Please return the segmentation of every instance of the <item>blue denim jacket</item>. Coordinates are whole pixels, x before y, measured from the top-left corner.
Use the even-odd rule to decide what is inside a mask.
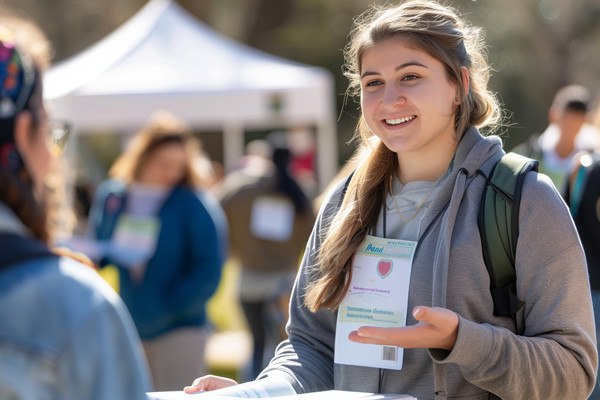
[[[146,399],[145,392],[150,389],[150,381],[145,360],[142,354],[138,337],[130,317],[117,294],[91,269],[70,259],[54,257],[27,261],[9,267],[0,273],[0,399],[38,399],[89,400]],[[24,233],[15,216],[0,202],[0,232]],[[0,258],[5,254],[0,249]]]

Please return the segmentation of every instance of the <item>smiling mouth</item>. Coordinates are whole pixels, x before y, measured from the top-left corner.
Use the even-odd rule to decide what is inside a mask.
[[[402,118],[396,119],[386,119],[384,120],[386,124],[391,125],[398,125],[409,122],[415,119],[416,117],[416,115],[410,115],[412,116],[407,116]]]

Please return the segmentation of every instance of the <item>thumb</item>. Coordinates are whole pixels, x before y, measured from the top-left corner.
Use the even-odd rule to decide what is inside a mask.
[[[416,306],[413,310],[412,314],[415,319],[420,322],[431,322],[432,316],[433,318],[434,311],[431,307],[423,306]]]

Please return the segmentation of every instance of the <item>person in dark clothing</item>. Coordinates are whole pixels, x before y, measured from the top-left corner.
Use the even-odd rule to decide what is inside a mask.
[[[253,339],[253,351],[250,375],[254,379],[265,365],[264,360],[272,357],[276,344],[286,337],[281,328],[287,319],[287,302],[296,271],[315,218],[310,201],[289,170],[292,153],[274,135],[270,141],[251,142],[248,147],[262,149],[263,155],[248,154],[243,167],[227,176],[216,192],[227,216],[230,228],[230,240],[233,257],[238,260],[241,268],[239,291],[240,302]]]
[[[600,332],[600,153],[586,153],[579,156],[574,171],[571,175],[565,198],[569,206],[584,249],[588,268],[593,307],[595,316],[597,345],[600,349]],[[600,387],[598,380],[589,399],[600,399]]]

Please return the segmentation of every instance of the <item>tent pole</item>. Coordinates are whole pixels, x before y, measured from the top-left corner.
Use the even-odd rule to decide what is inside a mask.
[[[227,123],[223,127],[223,131],[224,165],[225,171],[229,172],[233,169],[235,165],[244,154],[244,128],[242,124],[236,121]]]
[[[336,125],[335,120],[331,119],[319,121],[316,126],[317,142],[317,163],[318,167],[317,171],[318,177],[318,186],[321,191],[326,188],[334,177],[337,172],[338,166],[338,155],[337,144]]]

